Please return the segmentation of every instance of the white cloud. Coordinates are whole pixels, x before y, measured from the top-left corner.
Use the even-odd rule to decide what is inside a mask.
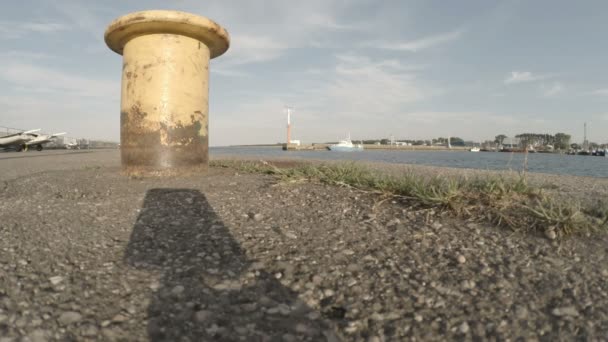
[[[275,40],[268,36],[260,36],[243,34],[241,35],[235,35],[231,36],[231,47],[228,51],[225,56],[218,60],[218,65],[241,65],[255,63],[265,62],[273,60],[281,56],[288,47],[288,46]]]
[[[340,24],[336,22],[336,18],[326,13],[315,12],[308,15],[305,19],[306,24],[312,27],[321,28],[328,30],[343,31],[360,30],[363,28],[359,26]]]
[[[422,38],[416,40],[405,42],[395,42],[375,41],[365,42],[361,44],[362,46],[390,50],[402,51],[417,52],[457,40],[462,36],[463,32],[462,30],[454,30],[456,31],[447,32]]]
[[[484,112],[453,112],[431,111],[421,111],[419,112],[407,112],[403,114],[403,118],[407,119],[410,122],[425,124],[436,124],[445,127],[445,123],[449,123],[451,128],[454,124],[470,125],[473,122],[486,122],[490,121],[496,124],[505,125],[512,125],[519,122],[515,119],[508,116],[500,116],[492,113]]]
[[[24,22],[2,21],[0,24],[0,39],[18,39],[30,34],[48,34],[68,29],[70,27],[64,24],[49,22]]]
[[[560,82],[555,82],[551,85],[547,85],[543,84],[541,86],[541,91],[543,96],[546,97],[553,97],[563,92],[564,91],[564,87]]]
[[[399,111],[402,105],[422,100],[432,95],[416,78],[414,74],[400,70],[407,70],[407,66],[395,61],[388,62],[384,60],[374,61],[364,56],[352,55],[336,55],[338,62],[334,70],[334,74],[323,91],[330,100],[337,111],[361,115],[374,115],[395,113]]]
[[[116,98],[119,94],[118,82],[114,81],[96,79],[40,66],[33,64],[17,62],[6,62],[0,70],[0,78],[8,83],[13,89],[21,92],[42,93],[54,93],[71,96],[102,97],[106,97]]]
[[[227,29],[231,36],[231,46],[226,55],[220,58],[218,64],[240,66],[271,61],[283,57],[289,49],[306,48],[332,48],[343,41],[334,34],[342,34],[349,31],[362,30],[364,26],[353,22],[343,23],[340,19],[343,9],[351,6],[341,0],[314,0],[303,2],[287,2],[279,0],[271,0],[265,1],[263,7],[256,3],[240,2],[234,2],[230,7],[230,1],[206,1],[202,6],[200,1],[192,1],[184,0],[185,9],[197,13],[204,13],[215,20]]]
[[[213,66],[210,70],[210,74],[213,75],[218,75],[226,77],[236,77],[240,78],[245,77],[249,77],[253,76],[249,73],[234,68],[219,65],[217,66]]]
[[[54,93],[50,94],[27,92],[11,92],[13,94],[0,96],[0,105],[3,109],[2,116],[2,124],[23,129],[33,129],[40,128],[47,132],[60,132],[67,131],[70,137],[111,140],[118,141],[119,122],[118,118],[119,108],[116,101],[109,101],[103,98],[81,98],[68,94]]]
[[[119,124],[118,116],[119,108],[120,86],[119,74],[116,74],[117,79],[113,80],[70,72],[34,64],[35,60],[31,63],[25,62],[16,62],[0,59],[3,66],[0,70],[0,82],[3,86],[3,93],[0,97],[0,105],[3,109],[2,118],[5,124],[26,129],[31,128],[43,128],[46,132],[57,131],[67,131],[70,137],[82,137],[118,140]]]
[[[537,81],[549,78],[549,75],[536,75],[531,72],[527,71],[512,71],[511,73],[504,81],[505,84],[511,84],[531,82]]]
[[[103,33],[106,27],[113,18],[108,17],[107,15],[110,9],[109,5],[105,2],[86,2],[70,0],[54,1],[48,3],[63,17],[62,19],[69,22],[71,26],[89,34],[91,38],[98,43],[103,42]]]
[[[608,95],[608,88],[601,88],[603,89],[598,89],[591,92],[590,94],[593,95],[605,96]]]
[[[10,50],[6,51],[0,51],[0,62],[6,63],[6,61],[15,60],[21,61],[26,60],[37,60],[53,58],[54,56],[43,52],[39,52],[19,50]]]

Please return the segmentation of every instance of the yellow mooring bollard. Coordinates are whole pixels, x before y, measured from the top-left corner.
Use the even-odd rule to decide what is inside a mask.
[[[228,32],[216,23],[206,18],[185,12],[152,10],[128,14],[113,21],[105,31],[105,40],[110,49],[123,56],[121,103],[121,156],[123,168],[127,173],[137,173],[151,171],[205,171],[208,165],[208,97],[209,61],[227,51],[230,41]]]

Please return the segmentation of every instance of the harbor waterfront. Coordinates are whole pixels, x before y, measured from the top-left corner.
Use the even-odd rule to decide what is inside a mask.
[[[522,171],[525,165],[528,172],[564,175],[599,177],[608,177],[608,158],[559,154],[532,153],[527,155],[523,153],[503,153],[495,152],[473,153],[461,150],[437,150],[419,151],[397,150],[367,150],[352,152],[341,152],[321,150],[309,151],[303,150],[285,152],[278,146],[256,146],[250,147],[241,146],[237,147],[210,147],[210,153],[218,155],[224,155],[253,158],[288,158],[326,160],[338,160],[380,162],[403,164],[414,164],[434,166],[488,170],[505,170]]]

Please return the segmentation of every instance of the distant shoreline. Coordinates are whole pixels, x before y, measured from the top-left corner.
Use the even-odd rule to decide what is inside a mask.
[[[443,146],[411,145],[413,146],[391,145],[386,145],[364,144],[363,146],[365,150],[389,150],[412,151],[467,151],[470,147],[460,146],[454,146],[450,148]],[[312,144],[306,144],[300,145],[290,144],[288,150],[325,150],[330,143],[314,143]],[[243,148],[252,147],[278,147],[276,148],[284,147],[285,144],[253,144],[251,145],[239,145],[219,146],[215,146],[212,148],[230,148],[239,147]]]

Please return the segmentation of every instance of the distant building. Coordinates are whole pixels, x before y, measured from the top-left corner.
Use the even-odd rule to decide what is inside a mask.
[[[295,144],[293,145],[299,146],[301,145],[301,141],[299,140],[290,140],[290,144]]]

